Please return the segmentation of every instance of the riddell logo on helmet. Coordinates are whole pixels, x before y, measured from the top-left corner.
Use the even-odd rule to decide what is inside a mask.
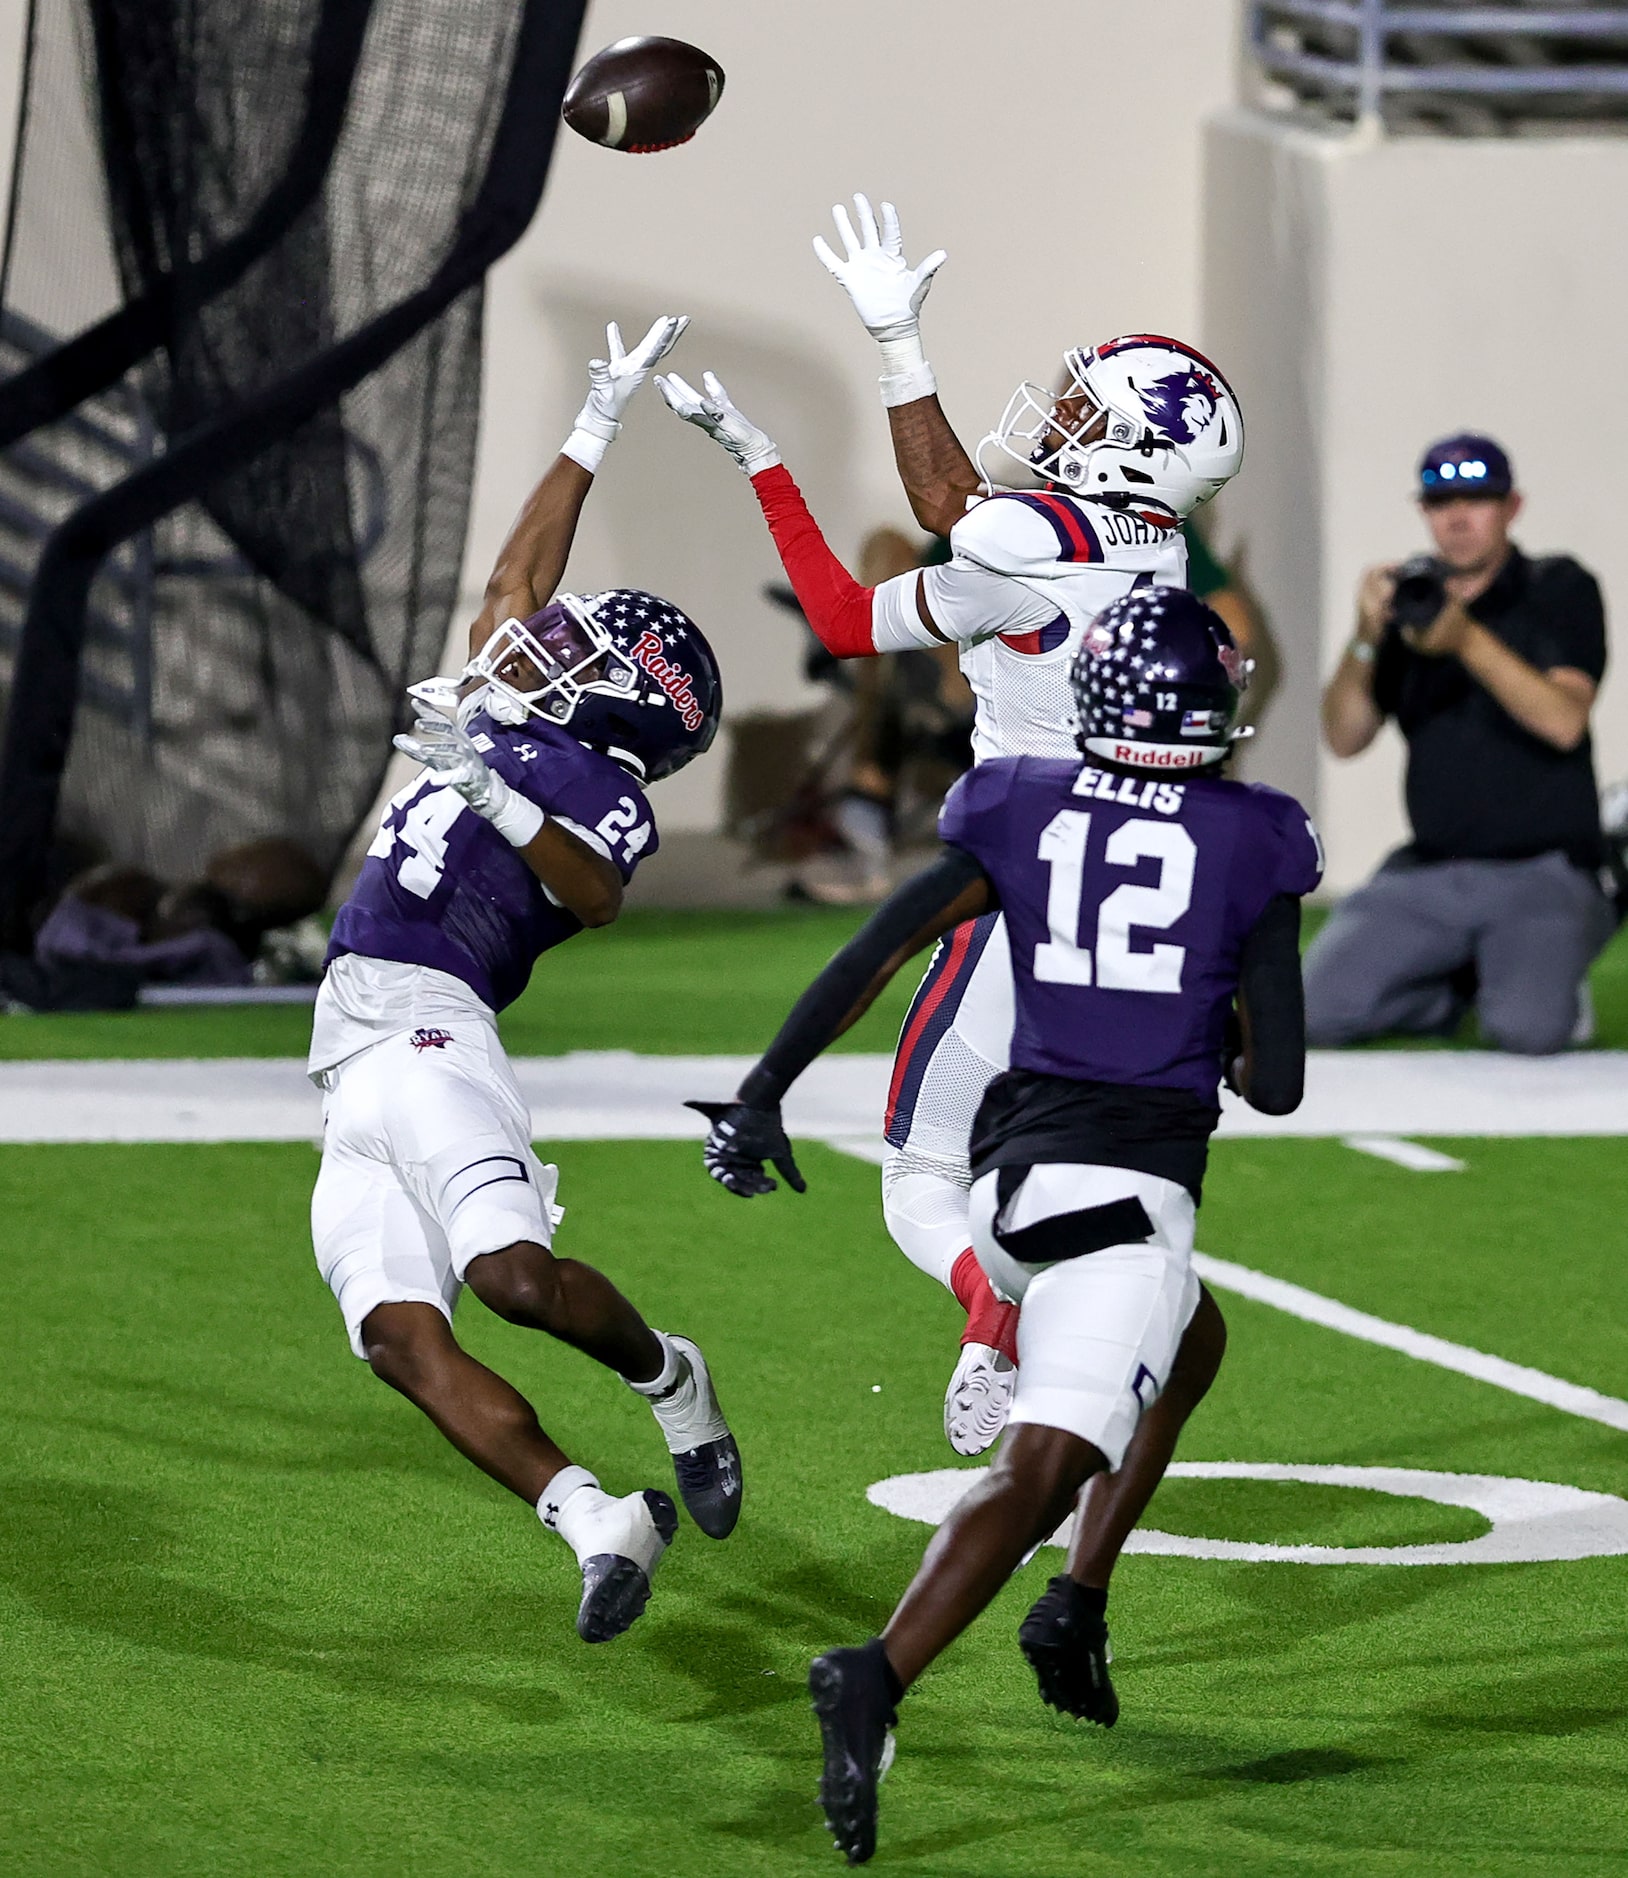
[[[654,679],[678,711],[686,729],[693,732],[701,728],[706,715],[694,695],[689,677],[683,670],[662,654],[660,636],[647,630],[633,646],[633,657]]]
[[[1138,767],[1158,767],[1183,768],[1196,767],[1212,759],[1214,753],[1196,749],[1183,749],[1132,744],[1116,744],[1113,754],[1114,761]]]

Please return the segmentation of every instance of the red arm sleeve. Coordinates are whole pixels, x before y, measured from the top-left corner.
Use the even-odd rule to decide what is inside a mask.
[[[872,624],[872,591],[854,579],[831,551],[789,472],[778,464],[751,479],[788,578],[810,624],[823,645],[838,658],[876,656]]]

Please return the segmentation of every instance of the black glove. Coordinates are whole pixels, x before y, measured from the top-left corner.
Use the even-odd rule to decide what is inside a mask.
[[[805,1193],[807,1185],[795,1162],[790,1144],[782,1125],[779,1107],[761,1108],[738,1102],[689,1101],[685,1105],[705,1116],[711,1125],[703,1153],[705,1169],[714,1180],[739,1197],[754,1197],[774,1191],[779,1184],[766,1173],[764,1163],[771,1163],[792,1190]]]

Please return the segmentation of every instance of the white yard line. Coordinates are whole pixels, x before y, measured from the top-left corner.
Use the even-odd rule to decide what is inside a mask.
[[[1208,1284],[1241,1295],[1303,1320],[1478,1380],[1571,1414],[1628,1432],[1628,1402],[1559,1378],[1359,1310],[1295,1284],[1213,1256],[1194,1253],[1194,1267]]]
[[[1292,1117],[1266,1117],[1227,1097],[1220,1135],[1256,1137],[1551,1136],[1628,1135],[1628,1052],[1590,1052],[1539,1060],[1450,1052],[1313,1052],[1308,1060],[1307,1099]],[[0,1062],[0,1142],[310,1140],[320,1131],[320,1102],[297,1059]],[[613,1050],[515,1061],[539,1139],[689,1139],[700,1133],[700,1119],[682,1106],[686,1097],[728,1098],[753,1059],[735,1056],[648,1056]],[[786,1106],[792,1136],[874,1142],[879,1133],[892,1061],[884,1055],[835,1055],[820,1059],[800,1080]]]
[[[1466,1163],[1420,1143],[1389,1135],[1362,1134],[1343,1137],[1343,1145],[1352,1150],[1393,1163],[1415,1172],[1465,1171]]]
[[[1417,1168],[1459,1164],[1398,1135],[1447,1132],[1453,1136],[1596,1136],[1628,1134],[1628,1053],[1595,1052],[1535,1061],[1477,1053],[1417,1052],[1311,1053],[1306,1104],[1291,1118],[1268,1118],[1229,1101],[1220,1132],[1224,1135],[1329,1137]],[[0,1062],[0,1142],[153,1142],[314,1141],[320,1136],[320,1099],[297,1059]],[[515,1061],[539,1140],[694,1139],[702,1130],[701,1118],[682,1106],[686,1096],[728,1098],[753,1059],[733,1056],[647,1057],[631,1052],[582,1052]],[[1579,1416],[1628,1432],[1628,1402],[1360,1311],[1285,1281],[1213,1257],[1194,1256],[1206,1281],[1303,1319],[1468,1376]],[[786,1105],[788,1130],[873,1162],[880,1159],[880,1125],[892,1059],[881,1055],[831,1055],[809,1068]]]

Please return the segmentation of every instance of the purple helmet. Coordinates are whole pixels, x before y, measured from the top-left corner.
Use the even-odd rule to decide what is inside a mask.
[[[486,708],[501,722],[520,723],[535,715],[569,730],[577,739],[623,763],[647,784],[673,774],[712,745],[723,705],[721,678],[714,652],[696,625],[672,603],[642,590],[618,589],[584,597],[563,593],[529,619],[504,621],[466,668],[465,676],[486,681]]]
[[[1080,725],[1078,739],[1082,751],[1125,767],[1153,770],[1185,770],[1218,763],[1227,755],[1236,736],[1233,725],[1252,662],[1243,660],[1224,621],[1187,589],[1148,585],[1119,598],[1097,615],[1075,656],[1069,675]]]

